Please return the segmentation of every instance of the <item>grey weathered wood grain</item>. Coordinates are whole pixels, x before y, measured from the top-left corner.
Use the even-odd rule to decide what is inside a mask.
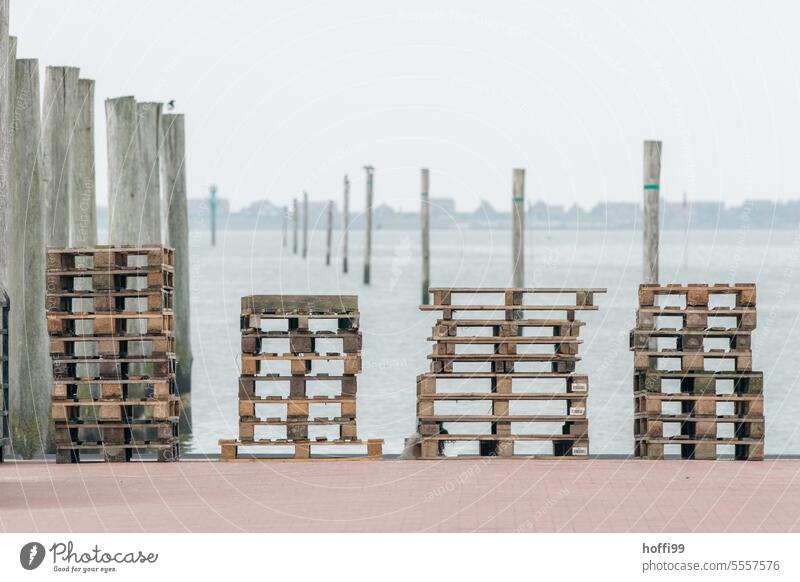
[[[429,197],[429,171],[426,167],[421,170],[421,206],[420,210],[422,259],[422,278],[421,301],[422,305],[428,305],[430,301],[429,286],[430,288],[430,223],[429,210],[430,206]]]
[[[95,81],[88,79],[78,79],[77,114],[71,149],[73,158],[74,186],[70,192],[69,212],[70,216],[70,247],[94,246],[97,242],[96,201],[95,149],[94,128],[94,93]]]
[[[643,283],[658,283],[659,277],[659,228],[660,196],[660,178],[662,143],[658,141],[644,141],[644,158],[643,171],[644,177],[643,208]]]

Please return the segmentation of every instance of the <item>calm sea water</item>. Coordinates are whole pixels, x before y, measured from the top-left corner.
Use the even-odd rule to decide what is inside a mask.
[[[362,318],[364,372],[359,376],[358,427],[362,438],[385,438],[385,452],[400,452],[404,439],[415,431],[415,377],[427,369],[428,337],[435,315],[419,311],[420,289],[419,234],[412,231],[375,231],[373,243],[373,284],[361,285],[364,232],[351,233],[350,274],[343,275],[337,240],[332,267],[325,266],[325,232],[310,232],[310,257],[305,261],[281,245],[281,231],[232,231],[219,233],[217,247],[210,247],[208,231],[192,231],[192,329],[194,360],[193,401],[194,431],[187,450],[196,453],[219,453],[217,439],[237,437],[237,384],[239,353],[239,299],[248,294],[358,294]],[[800,454],[798,371],[800,292],[800,241],[794,232],[746,230],[732,231],[665,232],[663,237],[661,273],[663,282],[757,282],[759,322],[754,338],[754,368],[765,373],[766,448],[768,454]],[[628,349],[628,333],[633,324],[641,264],[641,233],[628,231],[586,231],[527,232],[527,286],[570,287],[608,287],[608,294],[598,297],[599,311],[586,313],[579,371],[590,375],[589,414],[591,453],[620,454],[632,452],[632,355]],[[506,286],[510,275],[510,235],[506,231],[432,231],[432,285]]]

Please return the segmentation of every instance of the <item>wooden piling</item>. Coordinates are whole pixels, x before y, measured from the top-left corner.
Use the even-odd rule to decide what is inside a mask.
[[[297,198],[293,198],[292,224],[293,226],[293,254],[298,255],[298,242],[299,220],[299,206]]]
[[[643,283],[658,283],[659,275],[659,231],[660,193],[660,178],[662,141],[644,141],[644,161],[643,168],[644,172],[643,239]]]
[[[366,238],[365,243],[365,254],[363,280],[364,284],[369,286],[371,278],[371,261],[372,239],[372,215],[373,199],[374,177],[374,168],[371,166],[365,166],[366,176],[366,219],[365,234]]]
[[[333,213],[333,202],[328,200],[327,207],[327,214],[326,237],[326,266],[330,266],[331,262],[332,244]]]
[[[525,287],[525,255],[524,232],[525,200],[525,169],[513,169],[512,211],[512,268],[513,272],[512,283],[513,287],[517,288],[521,288]]]
[[[140,242],[140,231],[143,220],[145,185],[142,181],[140,144],[137,129],[138,125],[137,104],[133,97],[128,96],[105,100],[107,128],[108,169],[108,238],[109,244],[136,244]]]
[[[308,250],[308,232],[309,210],[308,195],[305,190],[303,193],[303,237],[302,258],[305,259],[307,258]]]
[[[177,361],[176,374],[177,389],[181,399],[182,414],[179,429],[191,431],[191,378],[193,362],[191,339],[189,240],[186,171],[185,119],[183,114],[163,114],[161,119],[162,137],[162,179],[164,190],[164,201],[166,224],[166,245],[175,248],[175,268],[173,298],[174,304],[174,330]]]
[[[422,260],[422,290],[421,305],[428,305],[430,301],[429,286],[430,288],[430,229],[429,206],[429,171],[426,167],[421,170],[421,205],[420,209]]]
[[[70,245],[74,247],[92,246],[97,244],[96,201],[95,152],[94,127],[94,80],[78,79],[77,116],[72,141],[73,169],[74,173],[73,188],[70,193]]]
[[[0,54],[2,69],[0,69],[0,244],[4,250],[8,248],[9,226],[9,211],[11,184],[10,154],[12,134],[12,103],[11,99],[14,70],[11,58],[9,30],[9,0],[0,0]],[[1,252],[0,257],[0,285],[6,284],[9,256],[8,252]]]
[[[47,452],[53,445],[53,435],[49,427],[51,384],[52,374],[45,311],[45,258],[46,236],[45,197],[40,172],[42,168],[40,94],[38,61],[34,59],[16,60],[15,69],[14,128],[11,152],[12,184],[9,208],[9,240],[8,255],[14,259],[9,264],[9,293],[12,303],[10,327],[10,379],[11,385],[10,406],[12,437],[15,453],[27,458]]]
[[[145,185],[145,192],[142,201],[142,217],[139,240],[139,244],[162,244],[161,226],[160,162],[161,120],[162,107],[160,103],[145,102],[137,104],[138,126],[137,131],[141,156],[141,162],[139,170],[142,174],[138,180]]]
[[[282,226],[282,247],[286,248],[288,244],[288,232],[287,234],[288,228],[288,207],[284,205],[283,209]]]
[[[42,178],[45,195],[47,245],[57,247],[67,247],[69,243],[70,210],[69,205],[72,194],[74,176],[71,146],[72,136],[78,108],[78,87],[79,69],[75,67],[47,67],[46,72],[42,117],[43,126],[42,141]]]
[[[212,184],[209,188],[210,225],[211,231],[211,243],[212,247],[216,246],[216,235],[217,203],[217,196],[218,190],[217,186]]]
[[[342,225],[342,252],[343,258],[342,263],[343,269],[343,273],[348,273],[348,256],[349,214],[349,191],[350,183],[347,175],[344,175],[344,182],[343,206]]]

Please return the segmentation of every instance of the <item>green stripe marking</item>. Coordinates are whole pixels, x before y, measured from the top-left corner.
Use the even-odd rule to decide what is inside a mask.
[[[524,202],[524,197],[515,197],[511,200],[513,200],[513,202]]]
[[[657,184],[645,184],[644,187],[645,190],[652,190],[659,189],[661,185]]]

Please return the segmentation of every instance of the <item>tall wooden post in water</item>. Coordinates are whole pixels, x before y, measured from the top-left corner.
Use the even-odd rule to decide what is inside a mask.
[[[299,219],[299,206],[297,198],[293,198],[293,210],[292,214],[293,232],[293,254],[297,255],[298,251],[298,241]]]
[[[513,271],[512,286],[516,288],[521,288],[525,286],[525,278],[524,274],[525,270],[524,220],[525,210],[525,169],[513,169],[512,211],[512,267]]]
[[[210,195],[210,215],[211,237],[211,242],[212,246],[216,246],[216,219],[217,197],[218,189],[216,185],[211,185],[209,189]]]
[[[141,156],[141,162],[139,170],[141,174],[139,181],[144,184],[145,192],[143,199],[142,216],[139,240],[139,244],[149,244],[160,245],[162,240],[161,225],[161,205],[160,170],[161,119],[162,105],[158,103],[137,103],[138,126],[137,131]]]
[[[94,119],[94,80],[78,79],[78,112],[72,140],[72,147],[74,178],[74,187],[70,193],[69,211],[70,219],[70,245],[76,247],[93,246],[97,244],[95,160]]]
[[[4,249],[8,249],[10,224],[9,219],[9,210],[11,186],[11,175],[10,154],[13,118],[12,113],[13,104],[12,99],[12,91],[14,72],[14,63],[11,58],[9,30],[9,0],[0,0],[0,57],[6,60],[0,70],[0,246]],[[0,285],[7,285],[7,271],[9,262],[9,252],[0,252]]]
[[[308,195],[305,190],[303,193],[303,235],[302,258],[305,259],[307,258],[308,250],[308,232],[309,210]]]
[[[108,229],[108,240],[110,244],[138,244],[140,240],[140,229],[143,216],[145,185],[142,181],[140,145],[138,135],[138,121],[137,104],[133,97],[129,96],[105,100],[107,128],[108,167]]]
[[[164,188],[164,200],[166,227],[166,245],[175,248],[175,271],[174,290],[175,340],[177,361],[176,380],[182,408],[180,428],[184,430],[191,430],[191,377],[193,361],[190,326],[190,291],[189,238],[186,173],[185,120],[183,114],[163,114],[161,122],[162,166],[162,180]]]
[[[56,247],[67,247],[69,243],[70,210],[69,205],[74,178],[71,145],[73,128],[76,120],[78,108],[78,91],[79,69],[75,67],[47,67],[46,72],[43,106],[42,161],[42,179],[45,190],[47,239],[48,245]]]
[[[371,166],[365,166],[366,176],[366,217],[365,234],[366,238],[365,243],[365,255],[363,281],[365,285],[369,285],[371,280],[371,261],[372,239],[372,210],[373,204],[374,168]]]
[[[344,175],[344,182],[343,204],[342,225],[342,251],[343,259],[342,263],[343,269],[343,273],[348,273],[348,256],[349,250],[348,246],[349,226],[349,191],[350,183],[347,175]]]
[[[286,248],[288,244],[288,232],[287,234],[288,228],[288,207],[284,205],[283,209],[282,226],[282,247]]]
[[[327,215],[326,238],[326,266],[330,266],[331,262],[332,246],[332,239],[333,217],[333,201],[329,200],[327,204]]]
[[[643,170],[644,178],[643,233],[643,283],[659,283],[659,237],[660,183],[661,155],[662,147],[661,141],[644,141],[644,159]]]
[[[426,167],[421,170],[421,205],[420,209],[422,257],[422,305],[428,305],[430,300],[429,288],[430,286],[430,223],[429,210],[430,206],[429,199],[429,171]]]
[[[9,263],[9,290],[11,298],[10,327],[10,409],[13,447],[16,453],[26,458],[46,452],[52,443],[52,433],[49,428],[52,369],[49,352],[49,341],[45,312],[45,254],[46,240],[45,195],[40,177],[41,157],[40,139],[41,133],[39,68],[36,59],[16,60],[15,69],[15,113],[13,138],[11,150],[11,196],[9,202],[9,247],[2,251],[15,259]]]

